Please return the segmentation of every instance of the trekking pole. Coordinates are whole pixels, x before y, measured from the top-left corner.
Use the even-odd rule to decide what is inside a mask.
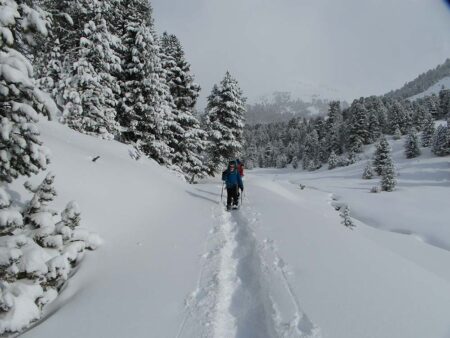
[[[241,197],[241,208],[243,206],[243,202],[244,190],[242,190]]]
[[[223,201],[223,192],[225,183],[224,181],[222,185],[221,198],[221,204]]]

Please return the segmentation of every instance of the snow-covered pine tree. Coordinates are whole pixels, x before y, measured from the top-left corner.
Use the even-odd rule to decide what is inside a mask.
[[[206,134],[201,128],[199,121],[195,115],[194,109],[196,104],[200,89],[199,85],[196,84],[191,74],[190,65],[185,59],[184,51],[180,42],[176,36],[164,33],[161,39],[161,48],[163,64],[166,74],[166,78],[175,106],[174,112],[175,121],[181,127],[175,130],[171,146],[174,150],[174,156],[172,163],[179,166],[192,180],[195,177],[202,177],[206,171],[202,156],[206,148]]]
[[[442,89],[439,93],[439,104],[440,116],[445,117],[450,116],[450,89]]]
[[[333,150],[337,154],[342,154],[341,133],[342,120],[343,120],[339,101],[333,101],[329,103],[328,117],[326,123],[326,135],[327,153],[330,154]]]
[[[348,148],[350,152],[351,151],[358,153],[362,151],[362,146],[367,143],[369,137],[368,126],[368,117],[367,111],[364,106],[360,101],[355,100],[350,108],[351,114],[349,125],[349,129],[348,140],[349,144]]]
[[[339,164],[339,159],[335,152],[333,151],[332,151],[329,157],[328,162],[328,169],[331,170],[337,168]]]
[[[1,19],[0,24],[0,73],[0,113],[1,117],[0,126],[0,182],[9,182],[21,175],[30,175],[36,173],[41,169],[45,169],[49,161],[48,152],[42,145],[36,125],[38,118],[38,113],[42,113],[48,116],[55,112],[54,103],[43,93],[37,87],[33,75],[33,67],[30,62],[20,51],[27,50],[29,44],[34,44],[34,32],[47,36],[49,24],[47,13],[37,8],[32,8],[24,1],[11,1],[0,2]]]
[[[426,114],[423,126],[423,130],[421,139],[422,145],[422,146],[426,147],[430,147],[432,145],[433,139],[435,132],[435,123],[433,118],[431,114]]]
[[[379,121],[379,119],[376,112],[372,110],[371,109],[368,113],[368,134],[369,132],[368,139],[368,143],[372,143],[379,139],[381,135],[381,129]]]
[[[363,179],[372,179],[374,175],[372,162],[370,161],[368,161],[365,168],[364,169],[362,176]]]
[[[449,128],[445,126],[441,125],[437,127],[432,143],[432,151],[435,155],[440,156],[445,156],[449,154],[450,154],[450,137]]]
[[[383,171],[383,169],[387,164],[389,161],[391,148],[388,142],[384,136],[382,136],[379,142],[376,147],[373,163],[375,172],[378,174],[376,175],[382,175]]]
[[[395,135],[397,135],[400,133],[400,135],[407,133],[409,128],[410,118],[405,108],[400,101],[394,100],[389,108],[388,114],[389,116],[389,123],[391,127],[391,132]],[[397,134],[396,133],[396,129],[398,129]]]
[[[421,153],[420,147],[419,144],[419,140],[415,130],[411,129],[407,136],[404,147],[405,147],[405,155],[407,159],[418,157]]]
[[[123,46],[122,65],[123,70],[120,75],[122,98],[118,110],[118,120],[123,131],[121,137],[123,141],[133,143],[145,154],[161,164],[170,164],[173,157],[173,150],[169,145],[173,138],[174,118],[172,111],[174,104],[166,80],[161,59],[159,42],[155,33],[152,15],[152,8],[147,0],[123,0],[122,6],[123,26],[122,42]]]
[[[66,62],[65,77],[61,82],[60,87],[64,101],[63,122],[68,124],[71,128],[87,134],[96,135],[106,139],[112,139],[119,135],[119,125],[116,120],[116,111],[117,103],[116,96],[120,91],[117,81],[111,74],[120,72],[120,59],[113,48],[116,39],[109,31],[106,19],[107,15],[113,8],[110,0],[79,0],[74,8],[77,12],[84,13],[75,23],[80,46],[73,51],[67,51],[69,58],[75,60],[71,65]]]
[[[320,152],[320,148],[317,131],[314,128],[306,137],[303,155],[303,169],[308,170],[315,170],[321,167],[321,163],[319,158]]]
[[[208,170],[211,175],[215,173],[225,160],[238,158],[242,152],[243,146],[243,132],[245,117],[245,99],[237,81],[231,77],[228,71],[219,86],[215,85],[209,97],[206,110],[207,120],[207,128],[209,144],[207,150],[209,159]]]
[[[390,192],[394,190],[397,183],[396,180],[396,175],[393,160],[392,162],[391,152],[389,151],[388,153],[382,169],[381,180],[381,189],[384,191]]]
[[[393,138],[395,140],[400,140],[402,136],[402,134],[399,128],[397,126],[394,131]]]

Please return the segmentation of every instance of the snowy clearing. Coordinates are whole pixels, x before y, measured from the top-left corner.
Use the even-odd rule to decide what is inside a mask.
[[[400,172],[399,189],[392,193],[371,194],[367,192],[375,181],[364,181],[359,178],[365,162],[331,171],[323,170],[313,173],[284,170],[256,170],[247,172],[244,206],[227,214],[220,202],[220,182],[212,181],[197,185],[188,185],[150,160],[133,161],[125,145],[79,134],[57,123],[41,122],[43,138],[53,151],[52,171],[67,179],[55,183],[60,194],[56,202],[63,203],[66,195],[77,199],[88,227],[102,235],[105,244],[95,255],[89,255],[60,297],[46,311],[47,316],[41,324],[25,333],[25,337],[67,337],[241,337],[336,337],[340,338],[385,337],[447,337],[450,333],[450,275],[447,268],[450,261],[450,252],[430,244],[434,235],[439,235],[442,243],[447,243],[450,238],[443,225],[450,211],[435,203],[448,200],[448,178],[441,176],[449,160],[425,155],[415,160],[400,160],[400,141],[393,146]],[[353,231],[343,226],[334,203],[346,203],[357,220]],[[427,204],[417,214],[417,196],[427,193]],[[422,167],[434,173],[425,180],[418,171]],[[402,212],[403,217],[390,220],[390,212]],[[421,217],[430,219],[427,224],[421,224]],[[303,190],[298,187],[299,182],[308,186]],[[97,162],[91,162],[94,156],[101,156]],[[418,235],[408,236],[398,233],[413,233]],[[89,187],[93,194],[84,194]]]

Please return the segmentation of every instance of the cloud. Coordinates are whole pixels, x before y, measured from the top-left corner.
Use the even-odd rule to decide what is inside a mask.
[[[419,74],[443,62],[450,54],[450,42],[447,35],[450,30],[450,11],[442,0],[277,0],[152,0],[157,28],[161,32],[165,30],[175,34],[181,39],[197,80],[203,88],[200,106],[204,106],[205,99],[213,84],[220,81],[227,69],[239,80],[246,95],[251,101],[263,95],[277,90],[292,91],[294,96],[306,96],[312,93],[349,100],[363,95],[380,94],[399,87]]]

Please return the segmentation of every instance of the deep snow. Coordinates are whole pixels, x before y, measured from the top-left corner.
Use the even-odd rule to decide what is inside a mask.
[[[150,160],[133,161],[128,146],[79,134],[55,122],[40,122],[44,143],[53,151],[51,170],[56,176],[55,187],[59,194],[55,206],[61,208],[67,200],[76,199],[80,205],[85,226],[101,235],[104,241],[103,247],[87,257],[58,300],[48,308],[46,320],[26,333],[25,337],[268,337],[399,338],[448,337],[450,333],[450,275],[448,271],[450,234],[446,226],[450,211],[445,204],[449,199],[449,158],[436,158],[427,153],[418,159],[402,160],[401,140],[394,145],[396,161],[400,174],[398,191],[371,195],[368,190],[377,182],[359,179],[366,161],[331,171],[325,169],[314,173],[288,170],[262,170],[246,171],[244,207],[227,214],[220,202],[221,183],[215,179],[191,186]],[[348,204],[357,226],[353,231],[344,227],[334,206]],[[14,185],[22,193],[20,181]],[[101,156],[95,163],[90,159]]]

